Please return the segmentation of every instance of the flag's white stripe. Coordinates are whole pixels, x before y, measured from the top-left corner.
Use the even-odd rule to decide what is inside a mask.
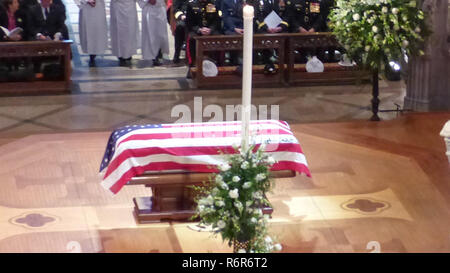
[[[206,133],[214,131],[219,131],[228,132],[239,131],[242,129],[241,125],[227,125],[225,122],[222,127],[214,126],[191,126],[183,127],[159,128],[138,129],[130,132],[126,134],[121,137],[116,141],[116,145],[125,139],[132,135],[149,134],[156,134],[171,133],[175,135],[185,133]],[[289,129],[283,128],[277,124],[250,124],[250,130],[271,130],[275,131],[280,130],[287,131],[292,133]],[[132,130],[133,126],[129,128],[124,128],[122,131]],[[209,124],[210,123],[204,123]]]
[[[119,146],[110,162],[116,158],[124,151],[128,149],[138,149],[156,147],[165,148],[172,147],[170,148],[181,147],[189,147],[195,149],[195,147],[220,146],[230,146],[234,144],[240,145],[242,138],[239,136],[235,137],[201,138],[186,138],[178,139],[174,138],[166,139],[132,140],[123,143]],[[284,143],[293,143],[297,144],[298,140],[292,135],[257,135],[251,139],[251,144],[256,144],[267,143],[271,144]],[[283,139],[283,143],[279,141]]]
[[[194,164],[217,165],[222,164],[226,162],[226,157],[223,155],[206,155],[184,156],[178,156],[163,154],[157,154],[138,158],[134,157],[130,160],[125,161],[112,173],[104,180],[101,183],[104,188],[109,189],[129,170],[134,167],[149,165],[152,162],[173,162],[183,164]],[[270,152],[268,154],[278,161],[288,161],[306,165],[307,166],[306,158],[302,153],[290,152]]]
[[[213,122],[193,123],[181,123],[163,124],[161,125],[174,126],[190,126],[194,125],[198,127],[198,126],[209,125],[223,125],[232,124],[237,123],[235,124],[241,125],[241,121],[216,121],[218,122]],[[286,128],[286,129],[290,130],[290,128],[288,124],[287,123],[285,124],[279,120],[251,120],[250,123],[252,124],[271,123],[279,125]]]

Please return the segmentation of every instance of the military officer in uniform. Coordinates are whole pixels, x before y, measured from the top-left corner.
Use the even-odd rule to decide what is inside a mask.
[[[174,61],[172,62],[176,64],[180,62],[180,53],[181,51],[186,38],[186,6],[187,0],[173,0],[174,18],[175,16],[176,23],[176,27],[174,32],[175,48],[173,60]]]
[[[324,17],[323,19],[324,5],[323,0],[287,0],[286,5],[287,14],[286,17],[288,22],[290,26],[290,32],[295,33],[310,33],[319,32],[324,30],[325,22]],[[323,55],[324,51],[315,49],[315,50],[303,48],[296,50],[296,59],[298,62],[305,63],[307,60],[307,56],[316,55],[323,61]]]
[[[285,4],[284,0],[255,0],[253,2],[255,13],[255,17],[256,25],[255,23],[256,33],[272,33],[287,32],[289,27],[289,23],[285,19],[286,14],[285,9]],[[267,73],[277,73],[273,62],[271,59],[274,53],[273,50],[263,50],[262,53],[265,66],[264,71]],[[264,20],[272,11],[275,11],[282,19],[281,23],[277,27],[273,28],[268,27]]]
[[[188,46],[189,50],[189,64],[193,63],[195,59],[195,36],[216,35],[222,34],[221,25],[221,14],[220,10],[216,5],[216,0],[189,0],[186,4],[186,22],[189,38]]]
[[[309,33],[323,31],[325,24],[325,20],[323,17],[323,9],[324,5],[322,0],[287,0],[286,4],[287,6],[287,19],[290,26],[290,31],[296,33]]]

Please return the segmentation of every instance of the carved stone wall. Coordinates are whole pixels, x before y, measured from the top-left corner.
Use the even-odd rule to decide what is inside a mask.
[[[429,39],[425,51],[425,56],[410,59],[407,83],[407,93],[404,102],[404,108],[419,111],[450,110],[450,82],[449,84],[450,72],[449,67],[450,61],[449,46],[448,39],[449,35],[447,27],[448,13],[448,0],[424,0],[422,3],[422,9],[430,14],[429,19],[429,24],[433,33]]]

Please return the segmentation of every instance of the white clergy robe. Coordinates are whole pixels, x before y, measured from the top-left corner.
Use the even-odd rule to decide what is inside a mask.
[[[132,55],[137,53],[140,38],[140,34],[137,13],[136,0],[111,0],[110,9],[110,32],[112,55],[123,58],[130,58]]]
[[[156,5],[151,5],[148,0],[138,0],[139,5],[142,9],[142,54],[144,60],[150,60],[155,59],[158,53],[161,48],[162,53],[169,54],[168,30],[167,28],[166,5],[164,0],[156,0]]]
[[[75,0],[76,4],[80,7],[79,18],[79,31],[81,48],[84,53],[92,55],[99,55],[103,54],[108,47],[108,35],[106,15],[105,8],[105,4],[104,0],[96,0],[95,8],[87,3],[87,0]]]

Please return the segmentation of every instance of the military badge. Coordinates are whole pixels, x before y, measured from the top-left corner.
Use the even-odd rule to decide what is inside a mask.
[[[320,13],[320,3],[310,3],[310,9],[311,13]]]
[[[216,8],[215,5],[211,4],[208,4],[206,7],[206,12],[209,13],[214,13],[216,12]]]

